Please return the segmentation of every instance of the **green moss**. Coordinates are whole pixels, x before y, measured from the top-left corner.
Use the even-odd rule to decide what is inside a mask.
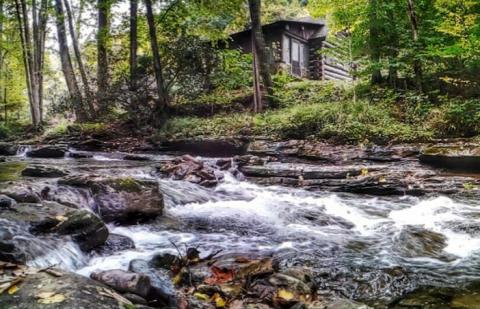
[[[130,177],[122,177],[116,179],[110,183],[111,186],[118,191],[133,192],[134,192],[138,193],[142,191],[142,185]]]
[[[133,305],[127,304],[128,303],[123,303],[123,307],[126,309],[135,309],[137,308]]]

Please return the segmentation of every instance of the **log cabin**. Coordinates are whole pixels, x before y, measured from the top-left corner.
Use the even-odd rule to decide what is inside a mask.
[[[281,69],[286,70],[293,75],[304,78],[319,80],[350,80],[349,66],[339,63],[333,58],[324,54],[319,53],[319,51],[328,48],[335,48],[333,44],[326,41],[329,30],[324,19],[314,19],[310,17],[306,17],[294,20],[281,20],[261,26],[264,35],[270,63],[278,70]],[[246,53],[252,53],[252,44],[251,29],[230,35],[229,49],[239,49]]]

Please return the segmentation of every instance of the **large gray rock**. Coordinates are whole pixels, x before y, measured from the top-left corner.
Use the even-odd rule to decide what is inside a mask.
[[[124,298],[104,285],[91,279],[75,274],[57,270],[63,274],[61,278],[42,272],[26,276],[17,292],[11,294],[4,292],[0,297],[0,308],[5,309],[68,309],[72,308],[97,309],[107,309],[134,308],[124,306],[122,301],[118,300]],[[48,303],[48,301],[42,302],[42,296],[45,301],[46,292],[52,295],[61,295],[59,299],[65,299],[59,302]],[[132,304],[126,300],[128,305]]]
[[[35,150],[29,151],[25,154],[29,157],[40,158],[62,158],[64,157],[66,152],[64,149],[57,147],[43,147]]]
[[[154,181],[142,181],[127,177],[103,177],[96,175],[75,175],[62,178],[57,183],[64,185],[87,189],[91,190],[97,208],[95,210],[105,222],[132,223],[144,222],[155,218],[163,213],[164,204],[163,195],[159,190],[158,183]]]
[[[130,249],[134,249],[135,247],[134,241],[130,238],[126,236],[115,234],[110,233],[108,237],[108,238],[103,245],[95,249],[96,254],[105,255],[111,254],[118,251],[126,250]]]
[[[26,184],[19,183],[15,183],[3,189],[0,189],[0,194],[4,195],[20,203],[37,203],[41,201],[40,193],[35,192],[33,187]]]

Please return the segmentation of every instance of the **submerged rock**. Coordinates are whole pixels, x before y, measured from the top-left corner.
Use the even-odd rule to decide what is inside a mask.
[[[64,157],[66,152],[64,149],[57,147],[43,147],[35,150],[29,151],[25,154],[29,157],[38,158],[62,158]]]
[[[5,195],[1,195],[0,193],[0,209],[3,208],[8,208],[16,204],[16,201],[13,199]]]
[[[134,161],[150,161],[152,160],[148,157],[136,155],[127,155],[123,157],[123,160]]]
[[[53,178],[61,177],[65,176],[69,174],[68,172],[54,167],[51,167],[43,165],[30,165],[21,172],[22,176],[36,177]]]
[[[411,258],[420,257],[427,257],[446,258],[443,254],[443,250],[447,245],[447,239],[445,235],[414,226],[405,226],[402,230],[394,239],[393,250],[403,257]]]

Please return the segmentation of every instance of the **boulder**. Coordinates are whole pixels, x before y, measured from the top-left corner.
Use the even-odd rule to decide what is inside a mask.
[[[0,156],[14,156],[17,154],[19,147],[19,146],[8,143],[1,143],[0,141]]]
[[[65,176],[69,174],[68,172],[54,167],[50,167],[43,165],[30,165],[21,172],[22,176],[37,177],[52,178],[56,178]]]
[[[473,145],[465,146],[438,146],[426,148],[421,152],[419,158],[422,163],[424,163],[440,167],[470,171],[480,171],[480,146]]]
[[[146,306],[147,305],[147,301],[143,298],[138,295],[131,293],[127,293],[123,294],[123,298],[124,297],[133,303],[133,304],[138,305],[142,305]],[[136,308],[138,308],[137,306]]]
[[[7,162],[6,158],[4,157],[0,157],[0,163]]]
[[[64,149],[57,147],[43,147],[35,150],[29,151],[25,154],[29,157],[38,158],[62,158],[64,157],[66,152]]]
[[[26,256],[24,252],[19,248],[16,244],[10,241],[5,239],[4,234],[1,230],[0,235],[2,240],[0,240],[0,261],[6,261],[12,263],[26,264]]]
[[[124,293],[129,292],[143,297],[147,296],[151,288],[150,278],[148,276],[122,270],[116,269],[118,270],[109,270],[91,274],[89,277],[104,284],[110,287],[119,292]]]
[[[62,178],[58,181],[59,184],[82,188],[87,188],[92,191],[96,206],[95,210],[105,222],[130,223],[134,223],[143,222],[154,219],[158,216],[162,215],[164,206],[163,194],[159,190],[158,183],[154,181],[138,180],[128,177],[103,177],[96,175],[75,175]]]
[[[133,308],[131,302],[104,285],[91,279],[75,274],[58,270],[54,270],[62,275],[61,278],[49,274],[45,272],[27,275],[24,279],[20,288],[14,293],[3,293],[0,298],[0,308],[11,309],[46,309],[79,308],[111,309],[126,308]],[[56,302],[49,301],[55,299]]]

